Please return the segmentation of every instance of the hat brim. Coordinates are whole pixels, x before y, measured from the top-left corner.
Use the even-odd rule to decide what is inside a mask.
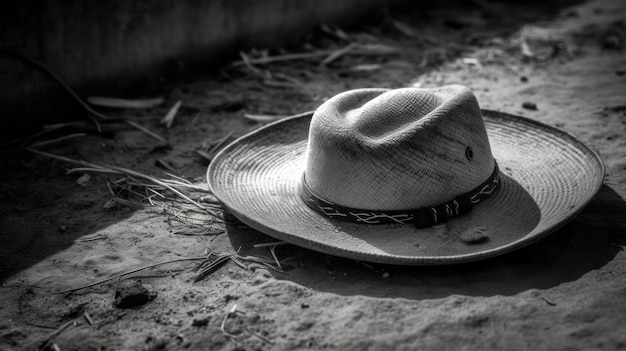
[[[331,219],[319,214],[308,207],[300,197],[299,188],[305,166],[305,154],[311,116],[300,116],[275,122],[241,137],[223,149],[212,161],[206,173],[209,185],[214,194],[234,216],[249,226],[275,238],[300,246],[329,254],[363,261],[407,265],[427,265],[461,263],[496,256],[525,246],[551,233],[572,219],[592,198],[600,188],[604,175],[604,165],[598,155],[568,133],[529,119],[483,109],[483,116],[493,154],[500,167],[501,181],[498,191],[492,197],[476,206],[470,213],[430,228],[416,228],[409,224],[372,225],[349,223]]]

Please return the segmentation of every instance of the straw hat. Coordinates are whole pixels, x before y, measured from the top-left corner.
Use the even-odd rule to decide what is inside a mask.
[[[338,256],[373,262],[414,265],[459,263],[487,258],[523,247],[551,233],[573,218],[590,200],[601,187],[605,168],[598,155],[572,136],[558,129],[521,117],[480,109],[476,98],[469,89],[456,85],[433,89],[361,89],[344,92],[324,102],[313,115],[294,117],[275,122],[239,138],[222,150],[208,167],[207,178],[213,193],[233,215],[246,224],[272,237],[307,248]]]

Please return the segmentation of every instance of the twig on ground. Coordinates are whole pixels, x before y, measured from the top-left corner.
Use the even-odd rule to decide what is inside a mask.
[[[182,231],[176,231],[172,233],[176,235],[191,236],[212,236],[219,235],[224,233],[224,231],[213,233],[202,233],[196,232],[184,231],[180,230]]]
[[[46,329],[50,329],[55,330],[59,328],[55,326],[51,326],[40,324],[27,321],[25,321],[24,324],[32,326],[39,328]],[[2,338],[2,335],[0,335],[0,338]]]
[[[92,326],[94,323],[92,318],[89,313],[85,311],[83,314],[84,319],[87,321],[90,326]]]
[[[35,148],[36,148],[49,145],[55,143],[74,138],[79,137],[85,136],[88,134],[84,133],[74,133],[57,138],[49,140],[37,142],[30,145],[30,147]]]
[[[88,242],[92,241],[101,240],[107,239],[107,236],[101,235],[99,236],[88,238],[82,238],[75,240],[74,239],[74,243]]]
[[[211,253],[206,261],[202,262],[201,267],[200,265],[201,270],[197,275],[194,280],[194,282],[198,282],[216,270],[224,264],[231,258],[231,254],[221,254],[219,255]],[[217,256],[213,261],[209,261],[212,254]]]
[[[62,325],[56,330],[45,340],[38,346],[38,350],[43,351],[49,349],[55,343],[53,343],[56,338],[67,329],[71,326],[75,326],[77,325],[75,320],[71,320]]]
[[[160,141],[163,143],[168,143],[167,140],[162,137],[139,124],[135,122],[130,120],[126,120],[126,123],[141,131],[155,139]]]
[[[156,267],[161,265],[186,261],[205,260],[209,257],[206,256],[199,257],[182,258],[170,260],[149,265],[139,268],[121,273],[116,274],[108,278],[89,284],[80,287],[63,290],[55,293],[62,294],[72,292],[84,289],[102,284],[122,277],[127,275],[148,269]]]

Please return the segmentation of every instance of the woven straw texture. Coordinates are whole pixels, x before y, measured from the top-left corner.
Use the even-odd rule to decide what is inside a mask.
[[[494,162],[476,98],[468,88],[457,84],[435,89],[404,88],[400,89],[363,89],[351,90],[335,96],[323,103],[315,112],[310,129],[307,156],[306,181],[313,193],[327,201],[347,207],[372,210],[406,210],[440,205],[474,189],[493,173]],[[465,152],[470,146],[473,158],[469,161]]]
[[[483,109],[482,114],[494,158],[500,166],[501,184],[496,194],[476,207],[469,213],[446,223],[419,229],[409,225],[366,225],[335,221],[312,211],[300,198],[298,189],[306,166],[305,157],[311,117],[299,117],[279,121],[239,138],[218,154],[209,167],[207,177],[212,191],[231,213],[250,226],[275,238],[324,253],[365,261],[409,265],[426,265],[459,263],[491,257],[523,247],[554,231],[571,219],[585,206],[600,188],[604,175],[604,167],[598,155],[567,133],[532,120]],[[486,239],[474,244],[462,238],[486,235]]]

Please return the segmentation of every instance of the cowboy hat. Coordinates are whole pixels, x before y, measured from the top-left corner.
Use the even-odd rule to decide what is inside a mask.
[[[525,118],[488,110],[481,110],[473,93],[463,86],[454,85],[433,89],[361,89],[344,92],[327,100],[311,115],[288,118],[272,123],[239,138],[222,150],[210,164],[206,175],[210,188],[228,211],[244,223],[272,237],[313,250],[363,261],[410,265],[451,264],[478,260],[502,254],[525,246],[560,228],[582,210],[600,188],[604,175],[604,166],[598,154],[564,131]]]

